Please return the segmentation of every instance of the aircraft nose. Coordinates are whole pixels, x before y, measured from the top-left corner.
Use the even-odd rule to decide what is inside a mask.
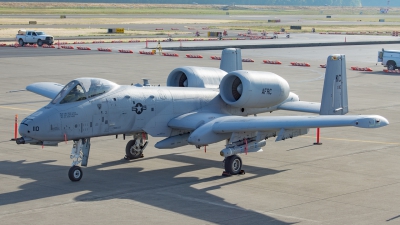
[[[48,118],[54,113],[52,110],[48,110],[48,109],[43,108],[25,118],[20,124],[19,127],[19,134],[23,137],[27,137],[38,140],[43,140],[44,136],[43,138],[44,133],[49,126]]]
[[[24,122],[24,121],[20,123],[18,130],[20,135],[23,136],[28,137],[29,135],[28,131],[29,132],[30,132],[29,127],[28,129],[29,125],[25,123]]]
[[[389,125],[389,121],[385,118],[383,117],[381,117],[379,118],[380,122],[379,122],[381,126],[384,126]]]

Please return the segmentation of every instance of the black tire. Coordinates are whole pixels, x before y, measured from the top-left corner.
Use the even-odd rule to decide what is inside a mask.
[[[131,140],[127,143],[126,148],[126,156],[124,156],[128,159],[134,159],[141,158],[142,156],[143,149],[142,151],[142,149],[138,150],[137,150],[131,147],[134,146],[135,142],[135,140]]]
[[[20,46],[24,46],[25,42],[24,44],[24,41],[21,39],[20,38],[18,42]]]
[[[233,155],[226,158],[224,163],[225,171],[232,175],[240,174],[242,166],[242,161],[240,157],[236,155]]]
[[[389,63],[388,61],[387,68],[389,70],[393,70],[397,69],[395,62],[391,61]]]
[[[80,181],[83,175],[81,168],[78,166],[74,166],[70,168],[68,174],[70,180],[74,182],[79,181]]]
[[[43,44],[43,42],[40,38],[37,42],[37,44],[40,48]]]

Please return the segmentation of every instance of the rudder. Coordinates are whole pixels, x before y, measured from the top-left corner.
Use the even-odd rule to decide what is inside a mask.
[[[321,102],[320,115],[343,115],[349,112],[348,105],[347,82],[346,68],[345,55],[337,54],[333,54],[328,57],[327,62],[323,91],[322,98]]]

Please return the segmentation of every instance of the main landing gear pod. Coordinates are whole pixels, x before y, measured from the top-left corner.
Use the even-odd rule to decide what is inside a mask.
[[[124,158],[124,159],[129,160],[133,159],[142,158],[144,149],[146,148],[148,143],[147,138],[148,140],[148,135],[145,133],[137,133],[139,134],[134,134],[134,138],[127,143],[126,148],[126,154]]]
[[[241,174],[245,174],[245,171],[241,169],[242,167],[242,162],[241,158],[237,155],[231,155],[233,156],[226,157],[223,162],[224,164],[224,168],[225,170],[222,175],[227,176]]]

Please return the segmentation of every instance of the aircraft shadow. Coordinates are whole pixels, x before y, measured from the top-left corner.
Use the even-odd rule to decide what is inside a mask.
[[[152,164],[151,159],[163,159],[182,163],[183,166],[146,171],[139,167],[135,168],[120,168],[123,163],[135,163],[135,161],[114,161],[83,169],[84,175],[81,182],[70,182],[66,174],[69,168],[66,166],[50,165],[56,161],[44,161],[32,163],[4,161],[0,161],[0,174],[16,176],[34,181],[20,186],[18,191],[0,194],[0,206],[74,193],[79,192],[90,192],[76,197],[75,201],[102,201],[112,199],[128,199],[212,223],[225,224],[252,224],[256,223],[281,224],[290,224],[255,211],[246,209],[226,201],[222,198],[208,192],[219,189],[225,186],[264,176],[274,175],[282,171],[245,165],[246,171],[253,176],[243,175],[243,179],[235,179],[235,177],[223,177],[219,175],[205,178],[178,176],[185,173],[213,168],[221,168],[221,162],[175,154],[140,159]],[[203,188],[194,188],[193,186],[206,186]],[[112,166],[120,166],[113,170]],[[260,211],[264,211],[261,207]]]

